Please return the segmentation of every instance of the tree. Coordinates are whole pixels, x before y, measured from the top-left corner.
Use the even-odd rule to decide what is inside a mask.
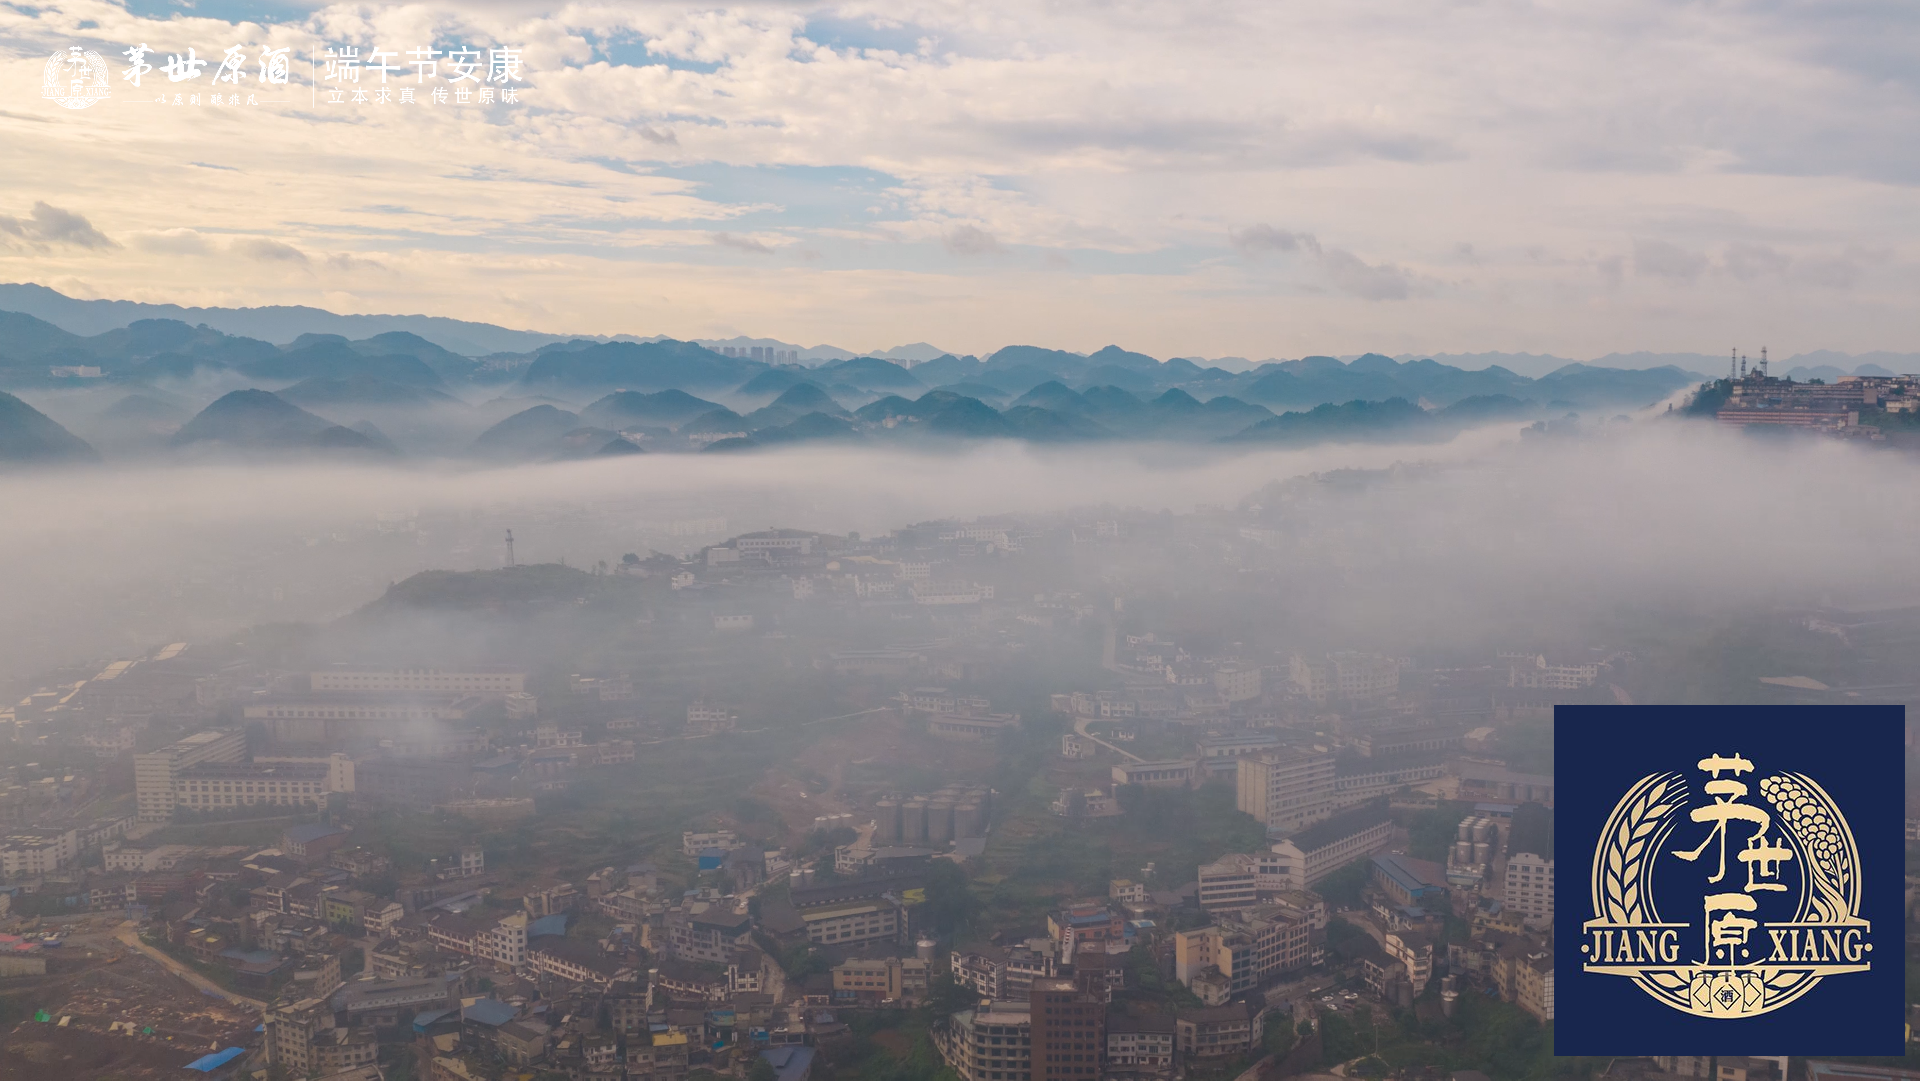
[[[746,1081],[777,1081],[777,1074],[769,1061],[763,1056],[755,1054],[746,1072]]]
[[[934,860],[927,870],[925,924],[937,933],[949,935],[968,925],[983,905],[980,899],[973,893],[965,873],[958,864],[948,860]]]
[[[1347,908],[1357,908],[1362,904],[1361,892],[1370,879],[1372,864],[1370,860],[1361,860],[1336,870],[1318,883],[1314,888],[1329,904]]]
[[[927,1003],[934,1016],[943,1017],[976,1005],[979,997],[974,989],[955,980],[947,973],[938,973],[929,980]]]

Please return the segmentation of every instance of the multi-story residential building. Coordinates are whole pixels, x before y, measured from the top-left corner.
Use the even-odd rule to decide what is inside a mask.
[[[1175,938],[1175,977],[1189,986],[1211,968],[1225,978],[1231,995],[1253,990],[1271,979],[1308,967],[1312,961],[1311,941],[1313,928],[1310,917],[1285,906],[1270,905],[1223,914],[1214,926],[1180,933]]]
[[[974,990],[984,998],[1026,1003],[1033,979],[1053,976],[1058,971],[1053,955],[1045,950],[1037,950],[1026,944],[1004,949],[990,946],[969,950],[954,950],[950,955],[950,968],[955,981]]]
[[[1147,899],[1147,890],[1145,884],[1127,879],[1111,879],[1109,889],[1109,900],[1122,904],[1145,904]]]
[[[689,705],[687,711],[687,726],[690,731],[715,733],[732,730],[736,725],[739,717],[724,705],[704,700],[696,700]]]
[[[1455,726],[1421,725],[1378,730],[1353,737],[1352,746],[1365,758],[1384,758],[1402,755],[1443,752],[1457,750],[1465,744],[1465,729]]]
[[[1385,850],[1392,840],[1393,824],[1386,801],[1381,799],[1341,813],[1273,844],[1273,852],[1283,858],[1291,876],[1290,888],[1309,888],[1342,866]]]
[[[527,950],[528,967],[535,972],[549,975],[589,988],[604,989],[631,971],[631,966],[604,954],[594,942],[555,935],[541,935],[531,940]]]
[[[1508,857],[1504,887],[1504,902],[1508,907],[1519,911],[1527,921],[1535,923],[1550,923],[1554,915],[1554,861],[1529,852],[1513,853]]]
[[[1290,679],[1297,692],[1317,703],[1338,700],[1357,702],[1389,696],[1399,691],[1400,663],[1391,657],[1353,652],[1336,652],[1317,659],[1296,655],[1290,659]]]
[[[265,1053],[268,1065],[280,1068],[287,1076],[317,1076],[338,1073],[374,1063],[377,1059],[378,1043],[373,1028],[337,1028],[330,1004],[325,998],[302,999],[289,1005],[267,1008],[263,1017]]]
[[[1003,713],[982,714],[968,713],[942,713],[928,715],[928,733],[939,738],[968,742],[979,742],[992,740],[1020,726],[1020,715]]]
[[[435,946],[516,969],[526,964],[529,919],[524,912],[511,914],[491,924],[461,915],[435,916],[428,927],[428,938]]]
[[[740,847],[741,843],[734,830],[717,830],[704,832],[692,831],[683,832],[682,841],[682,853],[689,856],[698,856],[703,850],[711,848],[731,849]]]
[[[904,714],[942,714],[955,713],[986,714],[991,711],[991,701],[985,697],[974,695],[956,694],[944,687],[925,687],[912,689],[896,696]]]
[[[962,1010],[933,1026],[932,1039],[944,1062],[963,1081],[1039,1081],[1034,1071],[1030,1004],[995,1001],[970,1010]]]
[[[1114,784],[1133,784],[1154,787],[1190,787],[1195,783],[1198,770],[1198,762],[1192,759],[1126,762],[1112,767],[1111,773]]]
[[[1200,866],[1197,873],[1197,899],[1202,908],[1211,911],[1248,907],[1257,903],[1258,857],[1250,854],[1230,853],[1213,862]]]
[[[331,790],[332,769],[326,764],[253,761],[204,761],[175,773],[174,808],[202,812],[254,805],[316,807],[325,803]]]
[[[1246,1054],[1261,1043],[1262,1035],[1262,1014],[1258,1008],[1245,1001],[1237,1001],[1219,1006],[1178,1010],[1175,1017],[1176,1047],[1180,1054],[1189,1058],[1216,1058]]]
[[[1252,939],[1236,929],[1214,925],[1206,928],[1178,933],[1175,937],[1176,978],[1191,988],[1198,979],[1214,973],[1223,978],[1226,995],[1254,989],[1259,983],[1253,964],[1254,945]]]
[[[1265,824],[1271,834],[1291,833],[1332,816],[1334,812],[1335,758],[1331,752],[1315,748],[1284,750],[1238,757],[1236,779],[1237,807]]]
[[[1283,892],[1299,888],[1297,869],[1294,854],[1281,852],[1276,844],[1274,851],[1263,853],[1228,853],[1212,863],[1201,866],[1198,871],[1198,901],[1208,912],[1250,907]]]
[[[1107,1018],[1107,1067],[1109,1074],[1122,1074],[1137,1077],[1169,1076],[1173,1071],[1175,1051],[1175,1017],[1170,1014],[1149,1011],[1140,1013],[1110,1012]]]
[[[1090,946],[1103,949],[1123,942],[1126,934],[1125,916],[1104,901],[1080,901],[1049,912],[1047,925],[1050,939],[1058,946],[1060,958],[1070,960],[1081,950]]]
[[[1262,671],[1260,667],[1236,662],[1228,662],[1217,667],[1213,672],[1213,683],[1218,693],[1229,702],[1249,701],[1260,697],[1262,693]]]
[[[0,841],[0,873],[9,878],[50,874],[74,861],[79,853],[77,829],[48,827],[19,829],[8,832]]]
[[[841,903],[813,906],[799,910],[804,922],[808,941],[818,944],[850,944],[872,941],[897,941],[903,938],[908,921],[903,905],[896,897],[884,895],[879,897],[849,900]]]
[[[1074,979],[1051,977],[1034,980],[1030,990],[1029,1003],[1031,1025],[1033,1081],[1058,1081],[1075,1078],[1100,1078],[1106,1045],[1106,1009],[1104,996],[1087,992]]]
[[[819,535],[786,529],[777,529],[740,535],[732,541],[732,546],[740,558],[758,557],[777,560],[809,555],[817,541]]]
[[[135,755],[136,809],[141,821],[164,821],[172,818],[177,790],[176,780],[180,772],[194,765],[207,762],[237,762],[246,755],[245,734],[241,729],[201,731],[159,750]]]
[[[1244,756],[1275,751],[1282,744],[1278,734],[1265,731],[1237,731],[1209,735],[1198,741],[1199,766],[1208,778],[1219,776],[1234,779],[1237,773],[1237,759]]]
[[[1543,1023],[1554,1021],[1554,970],[1551,956],[1544,953],[1528,956],[1526,963],[1516,968],[1515,1003]]]
[[[336,665],[309,673],[310,689],[315,692],[410,693],[424,692],[468,696],[504,696],[524,693],[525,673],[506,669],[479,668],[466,670],[451,670],[420,668],[364,668],[345,665]]]
[[[1573,664],[1549,664],[1545,655],[1511,656],[1503,654],[1510,664],[1508,683],[1509,687],[1556,690],[1575,690],[1591,686],[1597,681],[1602,666],[1597,663]]]
[[[725,907],[710,906],[700,911],[672,911],[667,914],[665,924],[667,946],[671,955],[685,961],[725,964],[734,951],[751,943],[752,922],[748,915]]]
[[[849,958],[831,970],[833,992],[837,1001],[870,1003],[886,1001],[915,1002],[925,997],[931,961],[918,957],[887,957],[883,958]]]
[[[1423,994],[1432,972],[1433,946],[1431,939],[1420,933],[1408,931],[1390,931],[1385,934],[1381,946],[1386,956],[1400,964],[1416,998]]]

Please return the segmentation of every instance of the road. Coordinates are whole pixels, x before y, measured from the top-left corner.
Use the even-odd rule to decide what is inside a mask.
[[[1099,745],[1115,752],[1136,763],[1145,761],[1141,757],[1097,737],[1092,736],[1087,730],[1092,718],[1082,717],[1076,721],[1075,730],[1079,735]]]
[[[158,963],[178,977],[204,992],[221,998],[236,1006],[253,1009],[264,1009],[267,1003],[222,988],[182,963],[142,941],[139,937],[133,923],[129,921],[122,924],[114,935],[120,943]]]

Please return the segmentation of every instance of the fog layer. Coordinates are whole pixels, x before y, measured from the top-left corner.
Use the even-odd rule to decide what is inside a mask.
[[[1920,577],[1907,550],[1920,518],[1912,458],[1826,441],[1758,441],[1708,427],[1651,421],[1520,440],[1512,426],[1478,429],[1439,447],[1336,446],[1225,457],[1154,450],[1041,450],[998,442],[940,456],[818,447],[769,456],[648,456],[475,472],[440,472],[377,466],[223,466],[76,470],[0,477],[0,566],[5,566],[6,619],[0,622],[0,679],[16,680],[55,664],[140,651],[162,641],[203,638],[262,622],[331,619],[374,599],[389,583],[420,570],[500,567],[511,528],[519,562],[617,563],[624,553],[687,553],[736,533],[775,526],[873,534],[921,520],[1004,514],[1097,521],[1101,505],[1190,513],[1199,505],[1225,508],[1218,545],[1258,548],[1256,555],[1148,552],[1115,575],[1166,575],[1230,590],[1235,561],[1302,576],[1301,603],[1324,606],[1335,624],[1404,641],[1526,613],[1570,621],[1626,603],[1716,605],[1847,603],[1874,590],[1881,602],[1920,597]],[[1433,463],[1354,487],[1277,483],[1337,469],[1382,469],[1398,463]]]

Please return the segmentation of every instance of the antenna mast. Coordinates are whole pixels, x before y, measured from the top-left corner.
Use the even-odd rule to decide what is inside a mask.
[[[1766,346],[1762,346],[1761,373],[1763,378],[1767,378],[1769,374],[1768,351]]]
[[[517,565],[514,552],[514,539],[510,528],[505,535],[505,542],[507,553],[507,566],[512,567]]]
[[[1729,380],[1736,379],[1737,361],[1737,347],[1730,350]]]

